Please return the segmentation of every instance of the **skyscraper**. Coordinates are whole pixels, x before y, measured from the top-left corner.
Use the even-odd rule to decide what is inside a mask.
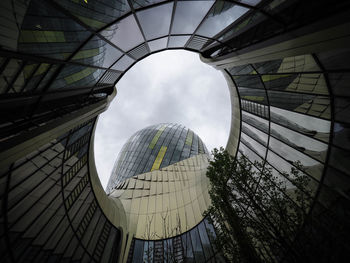
[[[199,53],[202,61],[221,70],[226,77],[232,104],[231,132],[226,147],[232,155],[246,155],[251,161],[264,159],[277,175],[293,166],[293,161],[301,161],[313,185],[313,203],[310,209],[309,216],[297,238],[306,247],[312,243],[319,248],[315,253],[326,261],[338,261],[347,255],[349,224],[346,216],[349,212],[349,92],[347,86],[349,78],[349,1],[310,1],[284,0],[200,1],[87,0],[1,1],[0,46],[0,104],[1,114],[0,139],[1,257],[4,262],[79,261],[127,262],[130,248],[142,250],[145,245],[135,241],[125,228],[129,223],[122,204],[118,199],[107,195],[101,186],[94,166],[93,137],[97,116],[106,109],[117,92],[114,86],[127,70],[144,57],[163,50],[180,48]],[[196,262],[212,260],[206,249],[208,243],[201,233],[190,234],[189,248]],[[288,255],[282,255],[283,260],[288,261]]]

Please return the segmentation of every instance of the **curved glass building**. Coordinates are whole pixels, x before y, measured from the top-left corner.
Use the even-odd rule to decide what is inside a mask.
[[[156,52],[169,49],[182,49],[197,52],[202,61],[222,71],[227,81],[231,102],[231,129],[226,148],[233,156],[245,155],[251,161],[263,161],[265,166],[271,168],[275,176],[291,188],[295,187],[283,174],[299,161],[304,167],[302,172],[310,178],[309,188],[312,193],[312,201],[302,228],[293,236],[292,245],[283,247],[277,256],[262,246],[257,253],[267,262],[293,262],[293,251],[311,251],[315,262],[338,262],[348,257],[350,244],[349,231],[350,168],[349,164],[350,148],[350,95],[348,86],[350,67],[349,31],[350,3],[344,0],[333,2],[325,0],[210,0],[206,1],[158,0],[53,0],[5,1],[0,2],[0,194],[1,201],[0,220],[0,255],[3,262],[45,262],[49,261],[98,262],[170,262],[169,255],[181,262],[215,262],[224,260],[214,245],[215,230],[200,214],[209,202],[205,193],[206,180],[198,180],[206,170],[207,160],[206,149],[194,146],[195,134],[192,138],[191,150],[183,150],[179,159],[172,163],[172,157],[152,171],[163,144],[154,143],[154,149],[160,145],[160,150],[145,164],[133,157],[130,164],[124,163],[123,152],[115,168],[119,178],[109,184],[108,194],[102,189],[95,167],[93,145],[94,131],[98,115],[107,109],[110,102],[118,94],[115,86],[127,70],[140,60]],[[168,131],[179,131],[180,125],[171,128],[167,124],[158,139]],[[149,146],[162,126],[157,126],[150,134]],[[171,209],[174,214],[153,220],[152,214],[162,215]],[[175,218],[171,224],[155,223],[164,218]],[[192,146],[199,154],[191,156]],[[187,188],[177,187],[187,181]]]
[[[208,151],[200,138],[192,131],[183,126],[175,124],[164,124],[154,125],[143,129],[135,133],[124,145],[116,161],[110,178],[107,187],[107,193],[109,193],[115,186],[129,178],[139,174],[157,170],[183,160],[199,154],[208,154]]]

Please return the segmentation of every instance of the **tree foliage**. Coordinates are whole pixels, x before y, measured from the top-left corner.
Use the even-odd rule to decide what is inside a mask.
[[[222,148],[213,150],[213,158],[210,162],[207,173],[211,186],[209,192],[212,204],[205,214],[215,226],[217,234],[216,245],[221,248],[227,259],[232,262],[277,262],[287,253],[296,259],[302,256],[293,248],[293,242],[304,221],[311,202],[310,178],[302,172],[303,167],[297,162],[289,173],[276,174],[267,164],[257,162],[253,163],[243,156],[239,158],[233,157]]]

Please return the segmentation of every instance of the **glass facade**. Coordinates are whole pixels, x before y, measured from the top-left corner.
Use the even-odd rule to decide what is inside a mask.
[[[140,174],[160,169],[167,166],[199,154],[209,154],[208,151],[200,138],[191,130],[181,125],[164,123],[164,124],[153,125],[137,132],[129,139],[123,147],[116,161],[110,178],[107,187],[107,193],[109,193],[118,185],[127,179]]]
[[[251,161],[262,161],[292,190],[294,186],[283,174],[299,161],[303,164],[302,173],[309,177],[313,201],[308,210],[307,219],[293,240],[293,249],[283,249],[279,258],[272,258],[268,250],[258,250],[263,259],[293,262],[293,250],[309,250],[322,261],[340,262],[347,256],[350,226],[348,222],[350,191],[349,88],[350,52],[348,44],[349,1],[255,0],[228,1],[220,0],[197,1],[93,0],[72,1],[68,0],[0,1],[0,12],[0,197],[1,201],[0,224],[0,257],[5,262],[37,262],[58,261],[101,262],[166,262],[173,257],[191,262],[221,262],[219,248],[214,247],[215,229],[200,216],[208,203],[205,192],[206,183],[199,174],[205,174],[206,149],[197,136],[179,125],[161,126],[146,131],[141,150],[129,141],[123,153],[130,163],[115,164],[121,179],[109,189],[108,197],[100,186],[94,167],[92,146],[95,120],[116,94],[114,86],[127,70],[144,57],[162,50],[179,48],[199,53],[204,62],[221,70],[227,78],[232,104],[231,132],[227,148],[232,155],[245,155]],[[180,219],[181,230],[169,236],[159,224],[144,237],[144,229],[153,211],[170,213],[172,228],[178,226],[177,213]],[[185,146],[177,152],[177,142]],[[158,238],[149,238],[157,232]]]

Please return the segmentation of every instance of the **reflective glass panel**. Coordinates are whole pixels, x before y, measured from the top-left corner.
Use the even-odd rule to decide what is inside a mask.
[[[89,41],[72,59],[72,60],[83,63],[96,66],[103,67],[110,67],[116,60],[122,56],[122,52],[96,36]]]
[[[140,44],[144,41],[141,33],[139,28],[133,15],[130,15],[113,25],[109,28],[100,33],[105,37],[123,50],[127,51]]]
[[[320,139],[324,141],[328,141],[329,134],[330,130],[330,121],[319,119],[314,117],[296,113],[273,107],[270,107],[271,120],[277,123],[302,133],[306,135],[314,137]]]
[[[176,12],[175,14],[171,32],[173,34],[192,34],[209,10],[212,5],[213,5],[214,1],[178,1],[176,7]]]
[[[170,36],[169,41],[168,47],[183,47],[186,43],[190,37],[191,36]]]
[[[301,163],[304,167],[305,171],[316,179],[319,180],[321,176],[323,169],[323,165],[317,161],[305,155],[291,147],[272,137],[270,137],[270,139],[269,148],[273,150],[273,151],[281,156],[285,159],[290,163],[294,163],[295,162],[300,161]]]
[[[274,123],[271,123],[271,134],[275,137],[292,147],[319,160],[324,162],[326,156],[327,150],[327,144],[321,142],[313,139],[309,137],[293,131],[289,129],[283,127]]]
[[[134,60],[128,56],[126,55],[125,55],[114,65],[113,65],[112,69],[123,71],[127,69],[132,63],[134,63],[135,60]]]
[[[148,42],[149,47],[152,52],[158,50],[165,49],[167,44],[168,37],[163,37],[165,38],[162,38]]]
[[[167,35],[169,32],[173,3],[166,4],[156,7],[142,11],[136,13],[146,38],[148,40],[162,36]]]
[[[250,9],[240,6],[236,5],[232,3],[224,1],[217,1],[211,10],[209,14],[206,19],[200,27],[196,34],[209,37],[213,37],[235,21],[248,11]]]

